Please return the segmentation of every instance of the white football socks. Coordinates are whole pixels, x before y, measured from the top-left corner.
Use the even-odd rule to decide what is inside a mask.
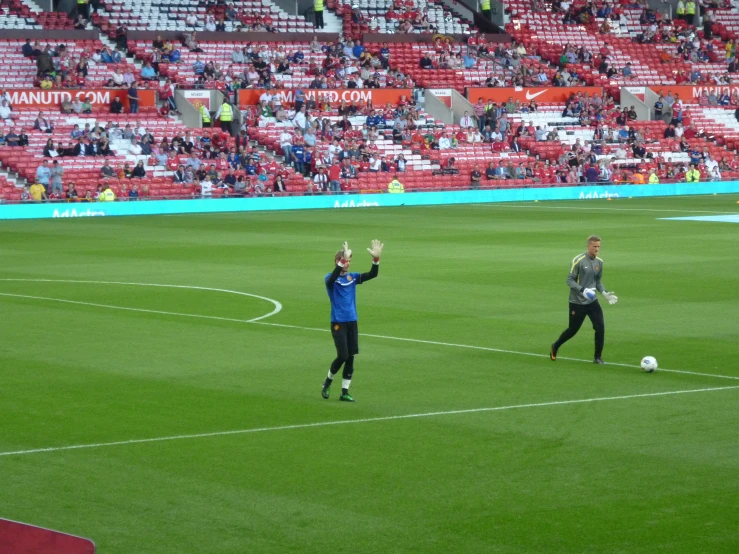
[[[342,389],[344,389],[348,390],[351,382],[351,380],[347,379],[343,379],[342,382]]]

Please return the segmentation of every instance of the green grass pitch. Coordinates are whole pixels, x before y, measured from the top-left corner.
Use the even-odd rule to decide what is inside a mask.
[[[739,387],[739,369],[739,224],[660,220],[664,217],[739,213],[735,196],[419,208],[369,209],[218,215],[0,222],[1,278],[0,298],[0,516],[92,538],[102,554],[265,553],[734,553],[739,551]],[[360,347],[352,389],[357,404],[338,402],[338,382],[329,401],[320,398],[320,386],[335,351],[328,331],[329,306],[322,282],[342,241],[348,240],[354,251],[353,271],[368,271],[371,261],[365,249],[375,237],[386,243],[379,279],[358,288]],[[556,364],[547,359],[549,345],[566,326],[568,265],[592,232],[603,236],[604,284],[621,298],[616,306],[605,305],[607,366],[593,366],[590,323],[561,352]],[[33,281],[38,279],[163,284],[239,291],[279,301],[282,311],[257,323],[247,322],[275,309],[268,300],[211,290]],[[637,366],[644,355],[655,355],[662,368],[689,371],[643,374]],[[216,435],[107,445],[112,443],[198,435]],[[56,450],[71,445],[101,445],[87,448]]]

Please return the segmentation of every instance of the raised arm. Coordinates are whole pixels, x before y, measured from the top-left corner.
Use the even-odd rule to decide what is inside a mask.
[[[367,249],[373,259],[373,264],[370,271],[361,274],[357,284],[361,284],[378,276],[380,259],[384,245],[378,240],[373,240],[370,248]]]

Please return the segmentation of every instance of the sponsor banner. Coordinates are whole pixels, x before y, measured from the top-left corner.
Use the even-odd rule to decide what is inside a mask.
[[[186,91],[183,91],[183,95],[189,102],[197,107],[199,105],[204,105],[208,109],[210,109],[210,97],[211,95],[209,90],[190,90]]]
[[[0,551],[4,554],[95,554],[95,544],[89,540],[58,532],[13,521],[0,519]]]
[[[656,93],[666,95],[669,91],[675,95],[679,95],[680,99],[684,101],[689,101],[693,99],[697,99],[705,92],[710,94],[712,92],[718,95],[725,93],[730,96],[735,92],[739,91],[739,84],[733,85],[718,86],[714,85],[700,86],[667,85],[657,86],[650,86],[650,89]]]
[[[10,99],[10,104],[15,108],[21,107],[42,108],[58,108],[63,101],[70,101],[76,98],[89,100],[93,106],[108,106],[117,95],[126,107],[128,108],[127,89],[70,89],[66,90],[60,89],[53,90],[31,89],[7,89]],[[155,91],[146,89],[139,89],[139,106],[155,106]]]
[[[412,89],[304,89],[306,97],[318,101],[327,101],[333,106],[338,106],[343,100],[347,103],[371,102],[374,106],[381,107],[388,103],[397,104],[403,99],[409,102],[412,98]],[[259,104],[259,98],[265,91],[261,89],[243,89],[238,91],[239,107],[243,108]],[[283,104],[293,104],[295,89],[278,89],[271,92],[278,96]]]
[[[410,192],[402,194],[351,194],[312,196],[295,196],[276,198],[243,198],[192,200],[160,200],[87,204],[12,204],[0,205],[0,219],[64,218],[197,213],[214,213],[336,208],[343,209],[380,207],[442,205],[560,200],[604,201],[608,199],[687,195],[728,194],[739,193],[739,181],[684,183],[652,185],[609,185],[491,190],[433,192]]]
[[[514,88],[467,88],[467,97],[470,102],[474,104],[481,97],[485,103],[489,100],[498,103],[508,101],[511,97],[515,100],[527,103],[534,100],[538,103],[560,103],[564,102],[573,94],[578,94],[587,95],[591,97],[597,95],[602,97],[604,90],[600,87],[518,87]]]
[[[450,108],[452,107],[452,90],[450,87],[445,89],[426,89],[430,92],[441,101]]]
[[[622,87],[621,91],[625,90],[633,96],[642,102],[645,102],[646,92],[647,87],[643,86],[629,86],[625,87]]]

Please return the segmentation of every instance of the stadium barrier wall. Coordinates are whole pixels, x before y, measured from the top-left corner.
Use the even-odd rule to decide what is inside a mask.
[[[125,108],[129,109],[127,89],[119,88],[93,88],[71,89],[57,89],[45,90],[38,88],[31,89],[7,89],[10,99],[10,104],[15,108],[19,107],[44,109],[60,107],[63,101],[71,101],[75,99],[88,100],[93,107],[108,107],[115,97],[119,97]],[[142,88],[138,90],[140,107],[150,107],[156,105],[156,91],[149,89]]]
[[[592,97],[596,95],[603,97],[603,87],[534,87],[502,88],[479,88],[471,87],[467,89],[467,97],[471,103],[475,104],[480,97],[485,102],[491,100],[494,102],[507,102],[510,97],[522,103],[528,103],[532,100],[536,100],[537,103],[544,102],[564,102],[573,94],[586,94]]]
[[[739,180],[722,182],[686,183],[655,185],[637,185],[589,186],[461,191],[414,192],[400,194],[352,194],[276,197],[180,200],[129,201],[105,203],[38,203],[0,205],[0,219],[37,219],[145,215],[240,212],[286,210],[446,205],[484,203],[523,202],[553,200],[584,200],[653,197],[739,193]]]
[[[377,109],[383,109],[387,103],[396,104],[403,100],[410,102],[413,98],[413,89],[302,89],[305,93],[306,98],[318,101],[327,100],[331,106],[339,106],[342,100],[348,103],[353,102],[371,102]],[[266,89],[239,89],[238,94],[238,108],[244,108],[254,105],[258,105],[260,96],[264,93]],[[295,89],[278,89],[273,92],[280,96],[281,103],[294,104]]]

